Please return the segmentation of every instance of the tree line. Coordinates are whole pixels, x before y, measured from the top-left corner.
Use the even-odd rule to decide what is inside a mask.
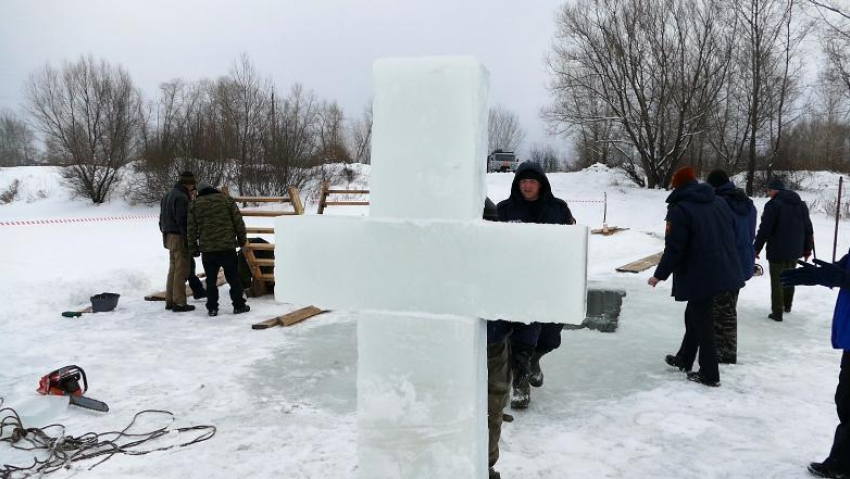
[[[850,85],[847,73],[850,46],[846,14],[828,1],[802,0],[580,0],[566,4],[558,14],[556,38],[548,59],[552,102],[543,113],[556,133],[573,137],[576,163],[580,168],[597,162],[622,168],[636,184],[652,188],[667,187],[676,168],[687,163],[704,172],[719,166],[732,173],[746,172],[746,188],[749,194],[776,171],[800,169],[827,169],[850,172],[850,141],[847,114]],[[825,59],[816,83],[808,89],[804,83],[810,72],[810,49],[803,41],[817,39]]]

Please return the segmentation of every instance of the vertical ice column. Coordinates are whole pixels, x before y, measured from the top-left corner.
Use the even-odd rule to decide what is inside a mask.
[[[465,317],[435,317],[427,315],[366,313],[358,325],[358,478],[363,479],[485,479],[487,472],[485,325],[482,319]],[[481,63],[470,57],[378,60],[374,68],[375,86],[370,217],[471,222],[480,219],[485,195],[485,176],[488,76]]]
[[[359,479],[444,479],[459,478],[484,479],[487,470],[486,393],[486,329],[484,320],[469,317],[400,315],[374,313],[362,316],[358,323],[358,475]]]

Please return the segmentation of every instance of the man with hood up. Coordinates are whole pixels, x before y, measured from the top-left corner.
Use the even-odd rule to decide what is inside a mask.
[[[530,401],[530,386],[539,387],[543,385],[543,374],[540,368],[540,360],[544,355],[560,346],[562,324],[549,323],[545,324],[535,323],[529,324],[509,323],[495,328],[503,331],[488,329],[488,342],[496,342],[499,336],[505,337],[509,335],[512,378],[512,394],[511,407],[517,409],[526,409]],[[525,161],[518,167],[512,185],[510,197],[497,205],[498,220],[502,222],[537,223],[571,225],[576,223],[566,202],[554,196],[549,182],[541,165],[537,162]]]
[[[243,295],[243,286],[238,271],[236,248],[247,243],[246,227],[235,201],[229,196],[225,195],[207,183],[201,182],[198,186],[198,195],[189,207],[188,226],[189,249],[194,257],[203,254],[202,261],[207,280],[207,308],[209,316],[217,316],[219,307],[218,302],[219,297],[217,283],[219,269],[223,269],[226,280],[229,286],[234,315],[251,311]]]
[[[684,167],[677,170],[672,179],[673,192],[667,197],[668,209],[666,219],[665,247],[660,262],[647,284],[653,287],[673,274],[672,294],[676,301],[687,301],[685,316],[686,331],[680,348],[676,355],[668,355],[664,360],[670,365],[688,372],[687,378],[707,386],[720,386],[720,380],[712,314],[713,300],[717,295],[740,289],[744,284],[734,233],[736,219],[725,201],[717,197],[709,185],[697,183],[694,168]],[[699,351],[699,372],[690,372]]]
[[[807,206],[797,193],[786,189],[784,183],[776,178],[768,183],[767,195],[771,198],[765,205],[754,246],[756,258],[760,257],[761,250],[766,244],[771,282],[771,313],[767,316],[777,322],[783,321],[783,313],[790,313],[793,301],[794,287],[783,287],[780,280],[782,272],[796,267],[797,260],[802,257],[809,258],[814,250],[813,229]]]
[[[716,195],[726,201],[736,218],[735,229],[736,248],[741,265],[744,282],[748,281],[754,274],[755,262],[755,256],[753,244],[757,218],[757,211],[752,201],[742,189],[736,187],[723,169],[715,169],[707,175],[706,182],[713,188]],[[713,303],[713,311],[714,327],[719,363],[724,364],[735,364],[737,360],[737,305],[739,290],[734,290],[715,296]]]

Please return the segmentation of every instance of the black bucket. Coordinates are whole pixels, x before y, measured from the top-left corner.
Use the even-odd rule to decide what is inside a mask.
[[[91,297],[92,308],[92,312],[106,312],[114,310],[118,303],[120,295],[121,294],[104,292],[105,293],[98,294]]]

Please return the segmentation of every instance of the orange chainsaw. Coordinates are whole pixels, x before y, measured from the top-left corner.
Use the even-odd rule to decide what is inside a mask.
[[[41,378],[37,392],[44,395],[50,395],[69,396],[70,404],[87,409],[103,412],[108,412],[108,405],[103,402],[83,396],[88,388],[87,378],[83,369],[75,365],[71,365],[56,370],[48,374]],[[82,380],[82,387],[79,385]]]

